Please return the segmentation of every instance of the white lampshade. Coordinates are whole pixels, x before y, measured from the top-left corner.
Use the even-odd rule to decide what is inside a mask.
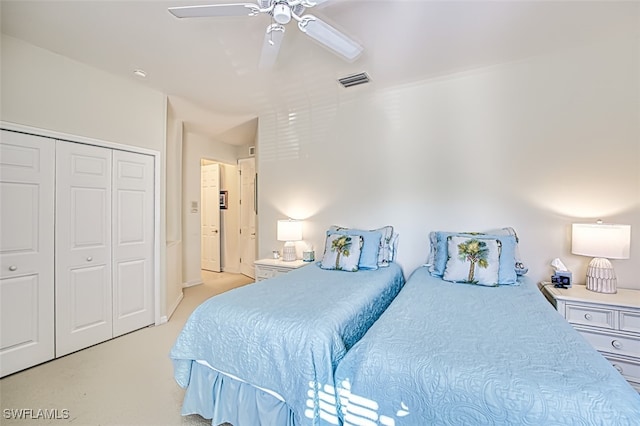
[[[278,220],[277,225],[277,239],[280,241],[285,241],[282,260],[286,261],[292,261],[296,260],[296,250],[294,241],[298,241],[302,240],[302,224],[301,222],[289,219],[290,220]]]
[[[606,224],[572,224],[572,253],[579,255],[612,259],[628,259],[630,255],[630,225]]]
[[[298,241],[302,240],[302,223],[298,221],[292,220],[278,220],[277,225],[277,239],[280,241]]]
[[[589,264],[586,277],[586,289],[602,293],[617,293],[617,279],[612,264],[608,259],[628,259],[630,255],[630,225],[622,225],[598,223],[594,224],[572,224],[572,254],[594,257]]]

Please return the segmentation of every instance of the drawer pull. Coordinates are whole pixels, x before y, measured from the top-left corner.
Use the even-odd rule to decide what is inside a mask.
[[[620,373],[622,374],[623,372],[623,368],[617,364],[612,364],[615,369]]]
[[[593,320],[592,319],[592,315],[588,313],[587,312],[584,316],[585,319],[589,321]]]
[[[617,349],[622,349],[623,345],[620,341],[614,340],[611,343],[612,346]]]
[[[17,270],[17,266],[16,265],[13,265],[9,266],[9,271],[12,271],[13,272]]]
[[[90,262],[94,259],[90,256],[85,259],[89,262]]]

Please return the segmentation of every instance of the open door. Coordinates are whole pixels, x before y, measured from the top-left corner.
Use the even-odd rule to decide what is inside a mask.
[[[256,218],[257,214],[256,205],[256,185],[255,158],[239,159],[238,164],[240,175],[240,195],[241,199],[240,210],[240,232],[239,241],[240,263],[240,273],[255,279],[254,266],[256,247]]]
[[[220,169],[218,163],[201,165],[201,203],[202,207],[201,214],[201,268],[210,271],[217,272],[221,272],[220,249]]]

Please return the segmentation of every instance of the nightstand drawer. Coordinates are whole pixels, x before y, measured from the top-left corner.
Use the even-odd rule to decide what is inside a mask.
[[[637,358],[640,354],[640,338],[636,338],[628,336],[606,334],[600,333],[594,330],[587,330],[583,328],[576,328],[598,351],[629,356]]]
[[[611,329],[615,329],[615,315],[616,311],[607,309],[602,309],[576,305],[567,304],[566,309],[566,319],[571,323],[581,325]]]
[[[624,358],[621,358],[613,356],[605,356],[610,362],[627,380],[635,382],[640,382],[640,362]]]
[[[256,274],[256,280],[262,280],[271,278],[275,276],[276,275],[276,271],[270,269],[256,268],[255,272]]]
[[[290,271],[289,270],[285,270],[266,268],[258,267],[260,268],[256,268],[256,278],[259,280],[267,279],[275,277],[286,273]]]
[[[634,312],[620,311],[620,330],[635,333],[640,333],[640,312]]]

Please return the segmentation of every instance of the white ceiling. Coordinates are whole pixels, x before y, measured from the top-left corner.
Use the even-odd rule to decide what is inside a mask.
[[[355,90],[339,88],[336,78],[365,70],[372,79],[371,88],[382,88],[516,60],[595,41],[622,33],[640,33],[640,2],[521,1],[331,0],[308,11],[343,31],[364,46],[364,54],[353,63],[347,63],[300,32],[293,21],[288,25],[276,67],[267,71],[258,71],[257,66],[265,30],[270,21],[269,16],[177,19],[166,10],[172,6],[237,2],[233,0],[136,0],[72,0],[0,0],[1,28],[3,33],[128,79],[136,79],[133,69],[143,68],[149,76],[140,83],[168,94],[173,110],[189,129],[228,143],[239,144],[251,141],[255,133],[257,116],[275,104],[281,105],[327,90]]]

